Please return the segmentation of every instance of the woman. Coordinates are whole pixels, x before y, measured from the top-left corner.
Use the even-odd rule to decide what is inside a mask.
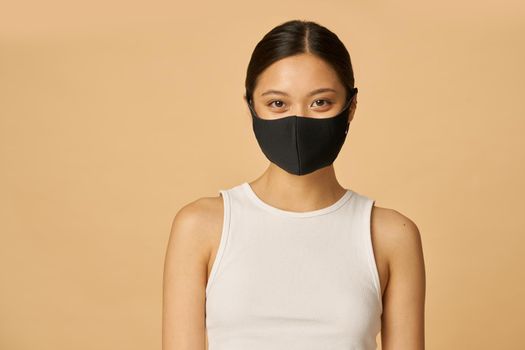
[[[275,27],[256,45],[247,70],[245,102],[251,115],[254,134],[261,149],[270,162],[265,172],[255,180],[220,191],[219,196],[198,199],[182,207],[173,220],[164,269],[163,350],[240,350],[314,349],[319,350],[376,349],[376,337],[380,330],[382,350],[424,350],[425,269],[420,234],[414,222],[395,210],[375,206],[373,199],[341,186],[335,175],[333,164],[344,142],[356,109],[357,97],[350,57],[343,44],[334,33],[314,22],[294,20]]]

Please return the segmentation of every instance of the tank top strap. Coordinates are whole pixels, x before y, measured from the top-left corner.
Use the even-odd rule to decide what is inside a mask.
[[[371,227],[373,209],[375,204],[375,199],[354,191],[353,202],[349,208],[352,212],[347,216],[355,220],[356,227],[353,231],[357,236],[358,244],[361,252],[365,255],[365,259],[367,263],[376,294],[378,304],[382,313],[383,304],[382,303],[382,298],[379,275],[375,258],[375,254],[372,241],[372,225]]]
[[[219,193],[223,202],[223,215],[221,235],[215,259],[210,272],[206,286],[205,291],[206,297],[209,293],[210,289],[214,282],[217,275],[219,266],[223,256],[229,238],[231,218],[232,204],[232,189],[220,189]]]

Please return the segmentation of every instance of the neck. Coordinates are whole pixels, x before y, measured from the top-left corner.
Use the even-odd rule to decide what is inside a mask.
[[[291,174],[280,168],[271,162],[270,165],[262,175],[250,184],[255,192],[264,200],[270,203],[275,203],[277,207],[288,208],[293,211],[308,211],[327,206],[335,202],[344,195],[346,189],[339,184],[336,177],[333,164],[308,174],[299,176]]]

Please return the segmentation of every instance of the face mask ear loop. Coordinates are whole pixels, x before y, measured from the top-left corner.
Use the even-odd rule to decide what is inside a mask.
[[[250,99],[246,101],[248,102],[247,103],[250,110],[253,114],[254,115],[259,119],[260,119],[257,114],[253,108],[251,102],[253,101]]]
[[[348,104],[350,104],[352,100],[353,100],[356,95],[358,91],[358,88],[353,88],[351,97],[350,98],[348,102]]]
[[[353,99],[358,91],[358,88],[353,88],[353,92],[350,98],[345,105],[342,110],[343,111],[347,109],[351,103]],[[345,130],[345,134],[347,134],[349,129],[350,122],[348,120],[347,123]]]
[[[346,110],[350,105],[352,101],[352,98],[346,102],[344,106],[341,110],[341,112]]]
[[[352,101],[358,90],[357,88],[353,88],[352,91],[352,93],[350,97],[346,102],[344,106],[341,110],[341,112],[347,109],[350,105]]]

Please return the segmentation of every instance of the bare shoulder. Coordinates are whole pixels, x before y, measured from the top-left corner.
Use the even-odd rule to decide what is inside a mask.
[[[165,256],[163,282],[163,349],[187,348],[188,344],[195,345],[191,348],[199,348],[204,349],[206,336],[203,327],[205,320],[205,294],[206,282],[208,274],[207,269],[210,253],[210,248],[216,232],[222,221],[222,202],[220,197],[203,197],[186,204],[178,210],[173,219]]]
[[[392,277],[403,275],[407,278],[412,278],[413,283],[424,289],[425,279],[425,268],[421,235],[418,227],[415,222],[405,215],[396,210],[388,208],[374,206],[371,219],[372,242],[374,247],[375,255],[380,277],[382,293],[387,289],[387,286],[391,284]]]
[[[173,219],[171,228],[170,239],[182,240],[186,241],[189,240],[194,242],[200,246],[205,252],[209,252],[210,240],[215,237],[210,237],[217,232],[217,227],[221,226],[223,215],[223,202],[220,195],[215,197],[201,197],[186,204],[177,212]]]
[[[419,254],[422,249],[422,243],[419,229],[415,222],[405,215],[394,209],[374,206],[371,222],[374,242],[391,264],[397,257],[409,254]]]
[[[424,311],[426,283],[425,268],[421,235],[415,222],[397,210],[387,208],[375,207],[372,213],[372,240],[382,258],[383,266],[387,276],[383,290],[383,310],[381,332],[381,342],[384,349],[398,348],[407,349],[424,349]]]

